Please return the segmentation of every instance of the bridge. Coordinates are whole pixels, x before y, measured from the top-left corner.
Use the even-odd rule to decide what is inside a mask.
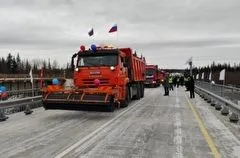
[[[10,118],[0,123],[0,157],[22,157],[26,158],[35,157],[52,157],[56,158],[69,157],[175,157],[179,158],[184,157],[214,158],[223,157],[240,157],[240,138],[238,117],[240,113],[240,107],[238,103],[240,89],[237,88],[198,81],[196,84],[196,99],[189,99],[189,92],[185,91],[185,87],[174,88],[174,91],[170,91],[170,96],[163,96],[163,88],[151,88],[145,89],[145,97],[140,100],[131,102],[128,107],[117,109],[114,113],[94,112],[64,111],[52,110],[46,111],[41,107],[41,97],[36,93],[36,97],[18,99],[0,102],[1,114]],[[24,111],[33,110],[32,115],[26,115],[22,112],[18,111]],[[20,107],[15,111],[16,107]]]
[[[240,0],[183,0],[139,0],[94,0],[33,0],[0,0],[0,158],[240,158],[240,20]],[[164,91],[162,84],[171,88],[172,83],[177,85],[169,93]],[[64,110],[73,108],[83,110],[79,111]],[[191,99],[189,89],[195,97]],[[105,110],[105,112],[89,111],[94,110]]]

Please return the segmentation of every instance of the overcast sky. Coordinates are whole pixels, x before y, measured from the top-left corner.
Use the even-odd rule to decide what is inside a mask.
[[[0,56],[6,57],[9,52],[16,54],[18,51],[22,57],[31,59],[38,58],[56,59],[59,63],[64,64],[70,61],[72,54],[78,50],[81,44],[89,46],[93,43],[100,44],[108,44],[125,47],[130,47],[137,50],[138,54],[143,54],[146,58],[148,64],[157,64],[162,68],[186,68],[185,62],[192,56],[193,60],[195,66],[201,66],[210,64],[214,60],[218,62],[240,63],[240,0],[0,0]],[[115,22],[118,26],[118,33],[109,34],[108,31]],[[88,30],[93,27],[95,32],[93,37],[88,37]]]

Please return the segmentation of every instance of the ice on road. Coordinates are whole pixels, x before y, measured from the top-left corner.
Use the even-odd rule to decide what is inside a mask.
[[[160,88],[153,88],[145,89],[145,97],[138,101],[133,101],[127,108],[117,109],[114,113],[92,112],[66,111],[55,110],[57,111],[46,111],[41,108],[35,109],[32,115],[26,116],[22,113],[18,113],[11,115],[7,121],[0,123],[0,158],[13,157],[19,158],[46,157],[120,157],[141,157],[152,158],[166,157],[173,158],[190,157],[209,158],[214,156],[200,130],[196,119],[187,105],[188,103],[184,88],[175,88],[174,91],[170,91],[170,96],[163,96],[163,90],[161,86]],[[190,102],[196,109],[202,118],[212,138],[222,157],[239,157],[237,150],[240,145],[239,140],[229,128],[214,114],[206,103],[198,97]]]

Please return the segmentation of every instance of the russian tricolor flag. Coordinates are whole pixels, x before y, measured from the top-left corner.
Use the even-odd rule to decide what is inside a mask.
[[[89,30],[88,35],[91,36],[95,33],[94,32],[93,28]]]
[[[109,31],[109,33],[116,32],[117,30],[117,24],[116,24],[114,25],[113,25]]]

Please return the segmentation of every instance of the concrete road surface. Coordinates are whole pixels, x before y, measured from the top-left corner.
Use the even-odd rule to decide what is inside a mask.
[[[170,96],[163,96],[163,90],[161,86],[160,88],[154,88],[146,89],[144,98],[138,101],[134,101],[126,108],[118,109],[113,113],[91,112],[65,111],[46,111],[41,108],[35,110],[32,115],[26,116],[22,113],[13,114],[7,121],[0,123],[0,158],[12,157],[17,158],[31,158],[40,157],[47,158],[51,157],[59,158],[63,157],[104,158],[112,157],[153,158],[196,158],[226,157],[233,158],[240,157],[239,125],[232,125],[224,119],[202,100],[198,96],[194,99],[189,100],[189,94],[185,92],[184,88],[180,88],[170,91]]]

